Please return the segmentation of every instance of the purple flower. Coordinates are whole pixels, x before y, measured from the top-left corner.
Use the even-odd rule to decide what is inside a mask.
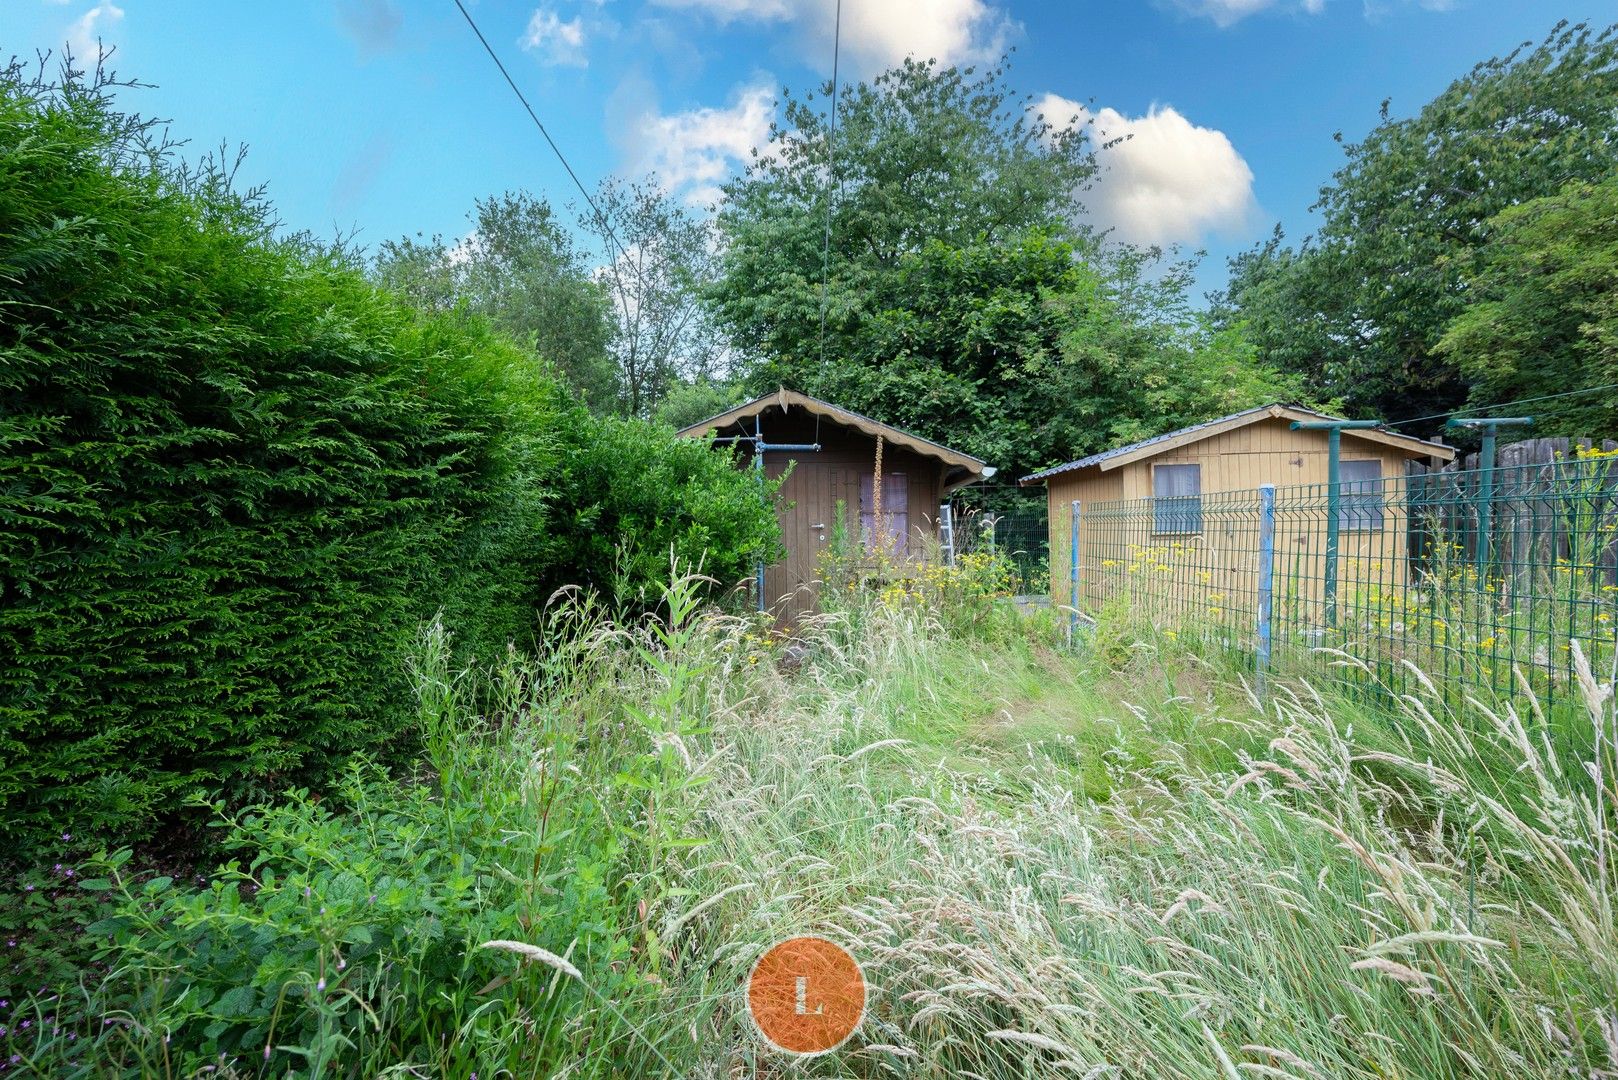
[[[20,1027],[23,1031],[29,1029],[32,1025],[32,1020],[26,1019],[21,1022]]]
[[[374,904],[377,898],[376,894],[371,894],[369,897],[367,902],[370,904]]]
[[[68,868],[65,872],[65,877],[72,878],[74,875],[74,871],[72,868]]]
[[[77,1033],[69,1033],[68,1038],[69,1041],[75,1041],[77,1037]]]
[[[268,1061],[271,1056],[271,1046],[267,1043],[264,1049],[264,1060]]]
[[[32,884],[28,884],[25,888],[25,891],[30,893],[36,890],[36,886]]]
[[[322,977],[317,982],[317,992],[324,991],[326,984],[326,980]]]
[[[17,944],[16,939],[8,939],[7,943],[8,947],[16,948]]]
[[[62,840],[67,841],[71,841],[72,837],[71,833],[65,832],[62,835]]]

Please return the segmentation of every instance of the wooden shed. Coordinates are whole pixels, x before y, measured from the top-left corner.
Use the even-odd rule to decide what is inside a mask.
[[[713,437],[735,448],[737,467],[754,468],[756,448],[762,447],[762,468],[770,478],[787,477],[780,491],[780,516],[786,559],[764,569],[762,598],[785,621],[816,607],[821,556],[830,541],[839,501],[844,504],[848,531],[865,539],[879,535],[875,516],[878,503],[890,550],[905,559],[920,560],[939,547],[941,506],[953,491],[992,475],[996,471],[977,458],[802,393],[782,389],[681,430],[682,437]],[[880,500],[874,483],[878,460],[881,464]]]
[[[1071,503],[1078,499],[1087,515],[1093,508],[1101,515],[1082,529],[1081,560],[1091,567],[1117,561],[1121,522],[1131,522],[1133,545],[1150,544],[1176,549],[1223,547],[1228,550],[1216,562],[1236,573],[1251,560],[1234,558],[1230,551],[1250,541],[1252,513],[1204,517],[1203,497],[1220,493],[1253,492],[1266,483],[1291,492],[1328,484],[1329,432],[1323,429],[1293,429],[1293,423],[1341,423],[1345,421],[1297,405],[1276,403],[1255,408],[1099,453],[1020,478],[1021,486],[1046,485],[1049,509],[1052,597],[1066,597],[1071,544]],[[1382,511],[1403,496],[1408,463],[1415,460],[1446,462],[1455,456],[1455,448],[1379,427],[1344,428],[1340,433],[1340,489],[1351,493],[1341,514],[1341,559],[1374,558],[1400,568],[1409,538],[1406,513]],[[1305,561],[1320,562],[1323,511],[1277,524],[1277,555],[1292,555],[1299,580],[1310,577]],[[1240,588],[1240,583],[1214,581],[1213,589]],[[1231,497],[1220,504],[1235,506],[1239,501]]]

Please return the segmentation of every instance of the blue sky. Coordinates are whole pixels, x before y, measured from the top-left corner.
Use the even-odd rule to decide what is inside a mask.
[[[1293,235],[1309,231],[1315,191],[1342,159],[1333,131],[1355,139],[1373,125],[1383,97],[1398,115],[1408,115],[1475,62],[1544,36],[1559,18],[1611,20],[1612,0],[1565,3],[1507,0],[843,0],[844,77],[865,77],[909,53],[978,62],[1015,46],[1012,84],[1068,114],[1082,105],[1108,131],[1133,137],[1103,157],[1109,167],[1085,212],[1124,239],[1208,249],[1203,287],[1222,284],[1225,257],[1264,236],[1277,220]],[[475,197],[522,187],[564,206],[578,200],[568,180],[449,0],[285,0],[251,5],[204,0],[0,0],[0,52],[25,55],[72,40],[81,52],[98,38],[117,47],[115,67],[156,87],[125,95],[131,107],[169,119],[194,152],[246,143],[245,182],[266,182],[285,224],[324,235],[355,231],[363,245],[415,232],[460,237]],[[780,85],[801,89],[830,74],[832,0],[478,0],[468,6],[583,180],[656,171],[683,197],[702,204],[764,134]]]

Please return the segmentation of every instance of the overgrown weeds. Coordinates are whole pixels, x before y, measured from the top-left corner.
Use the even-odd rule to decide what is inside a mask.
[[[861,593],[857,607],[810,619],[786,648],[756,624],[699,606],[687,577],[671,584],[659,619],[628,627],[559,600],[554,654],[457,679],[423,661],[433,775],[406,786],[356,768],[341,814],[308,795],[221,821],[241,855],[205,888],[123,879],[113,855],[100,882],[122,897],[105,954],[113,973],[79,992],[73,1039],[7,1036],[37,1070],[71,1075],[179,1075],[214,1064],[262,1075],[771,1076],[796,1069],[761,1047],[744,1017],[741,983],[768,944],[802,930],[840,940],[865,964],[871,1010],[854,1041],[808,1070],[815,1075],[1182,1077],[1598,1077],[1618,1071],[1618,944],[1614,931],[1615,726],[1608,675],[1582,672],[1591,753],[1575,759],[1508,707],[1461,700],[1426,682],[1381,710],[1282,679],[1264,703],[1161,639],[1119,644],[1117,661],[1057,653],[1058,627],[1040,616],[967,638],[928,603]]]

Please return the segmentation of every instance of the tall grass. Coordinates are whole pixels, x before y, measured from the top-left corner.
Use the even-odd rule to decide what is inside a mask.
[[[443,871],[436,843],[470,855],[468,892],[450,909],[429,889],[419,915],[439,926],[434,953],[407,934],[366,954],[376,979],[352,987],[358,1005],[331,1017],[330,995],[290,978],[279,992],[284,1023],[314,1034],[232,1057],[239,1073],[638,1076],[812,1075],[950,1077],[1595,1077],[1618,1072],[1618,936],[1614,930],[1617,734],[1608,675],[1580,674],[1591,734],[1581,761],[1539,736],[1535,720],[1424,684],[1382,712],[1283,681],[1262,704],[1203,665],[1139,641],[1114,666],[1045,649],[1057,628],[999,608],[975,638],[929,604],[866,602],[809,622],[789,645],[757,623],[695,607],[674,584],[663,618],[637,627],[577,616],[555,655],[524,663],[480,698],[440,670],[422,697],[438,782],[416,797],[421,828],[448,814],[457,832],[416,836],[408,856]],[[199,1004],[198,951],[226,952],[238,935],[264,934],[284,951],[292,934],[262,890],[266,869],[325,888],[308,854],[387,862],[375,814],[359,804],[339,814],[280,818],[279,841],[263,825],[238,828],[260,891],[234,909],[239,924],[212,926],[220,897],[130,895],[132,909],[156,905],[138,934],[124,930],[119,975],[91,997],[147,987],[120,1012],[121,1065],[109,1038],[91,1071],[115,1073],[136,1063],[198,1062],[215,1005]],[[803,930],[844,942],[864,964],[872,1001],[862,1031],[834,1056],[793,1064],[761,1048],[743,1015],[742,980],[764,947]],[[173,992],[149,993],[159,971]]]

